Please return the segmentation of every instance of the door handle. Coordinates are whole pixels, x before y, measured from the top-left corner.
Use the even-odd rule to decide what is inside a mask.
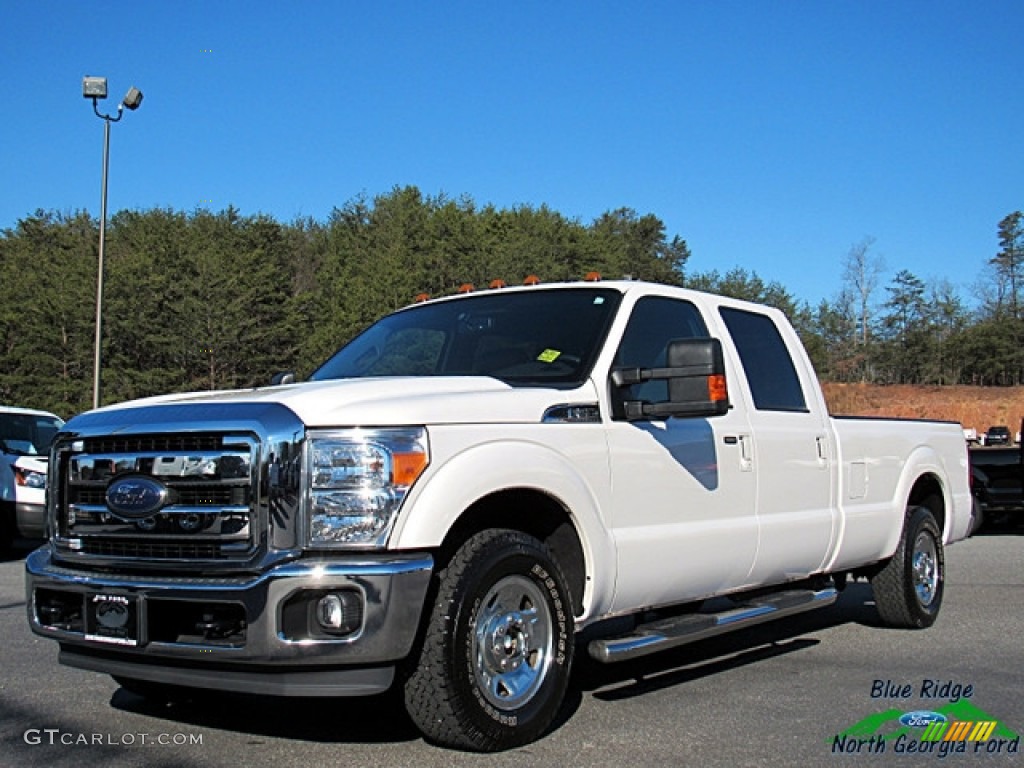
[[[753,465],[753,455],[752,436],[748,434],[739,434],[738,439],[740,450],[740,470],[747,472],[752,471]]]
[[[741,434],[737,435],[728,435],[724,436],[723,441],[726,445],[739,445],[739,464],[740,470],[745,472],[752,471],[753,465],[753,455],[752,436],[749,434]]]
[[[818,435],[815,439],[816,443],[817,457],[818,465],[823,468],[828,466],[829,461],[828,450],[827,437],[823,435]]]

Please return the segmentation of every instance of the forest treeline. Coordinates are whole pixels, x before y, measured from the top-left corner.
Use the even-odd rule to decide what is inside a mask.
[[[575,280],[592,271],[708,290],[777,306],[791,316],[823,379],[883,383],[1012,385],[1024,381],[1024,328],[1017,273],[1024,250],[1024,218],[1018,211],[998,224],[998,255],[978,260],[986,268],[978,305],[971,310],[947,283],[930,285],[903,269],[882,286],[882,269],[866,239],[836,263],[845,273],[841,295],[814,306],[797,300],[781,285],[740,267],[724,272],[691,273],[686,240],[668,236],[659,217],[625,208],[608,212],[586,225],[543,206],[500,209],[465,198],[423,195],[416,187],[401,187],[371,199],[359,197],[333,210],[325,222],[306,218],[283,224],[266,215],[243,216],[236,210],[183,212],[165,209],[118,212],[106,227],[101,403],[179,391],[244,387],[267,383],[274,372],[292,370],[304,377],[340,345],[378,317],[407,304],[421,291],[435,296],[453,293],[466,281],[482,287],[498,277],[513,285],[533,273],[544,281]],[[0,233],[0,345],[0,403],[46,408],[67,417],[91,405],[98,234],[98,221],[86,213],[39,211]]]

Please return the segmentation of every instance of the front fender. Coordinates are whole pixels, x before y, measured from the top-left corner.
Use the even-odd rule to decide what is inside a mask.
[[[465,510],[487,495],[510,488],[528,488],[548,494],[565,508],[575,528],[583,549],[587,579],[583,599],[584,613],[580,620],[606,610],[614,592],[616,556],[613,542],[602,513],[602,498],[607,499],[607,472],[605,463],[603,487],[595,487],[595,478],[589,478],[564,455],[544,445],[524,440],[502,440],[473,446],[451,457],[424,476],[407,499],[392,534],[390,547],[394,549],[428,549],[438,547]],[[514,520],[498,521],[494,525],[514,527]]]

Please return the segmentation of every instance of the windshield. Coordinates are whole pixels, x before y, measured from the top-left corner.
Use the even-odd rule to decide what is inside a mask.
[[[22,455],[46,455],[55,436],[64,422],[58,418],[46,415],[0,412],[0,449],[7,453]]]
[[[310,377],[314,380],[392,376],[490,376],[513,384],[566,386],[581,383],[589,373],[622,296],[617,290],[587,287],[528,291],[495,292],[457,300],[418,305],[383,318],[347,344]]]

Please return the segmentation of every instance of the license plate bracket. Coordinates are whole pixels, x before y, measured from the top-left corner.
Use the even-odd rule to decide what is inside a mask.
[[[110,593],[93,593],[86,596],[86,606],[85,639],[93,641],[130,646],[138,646],[138,602],[136,596]]]

